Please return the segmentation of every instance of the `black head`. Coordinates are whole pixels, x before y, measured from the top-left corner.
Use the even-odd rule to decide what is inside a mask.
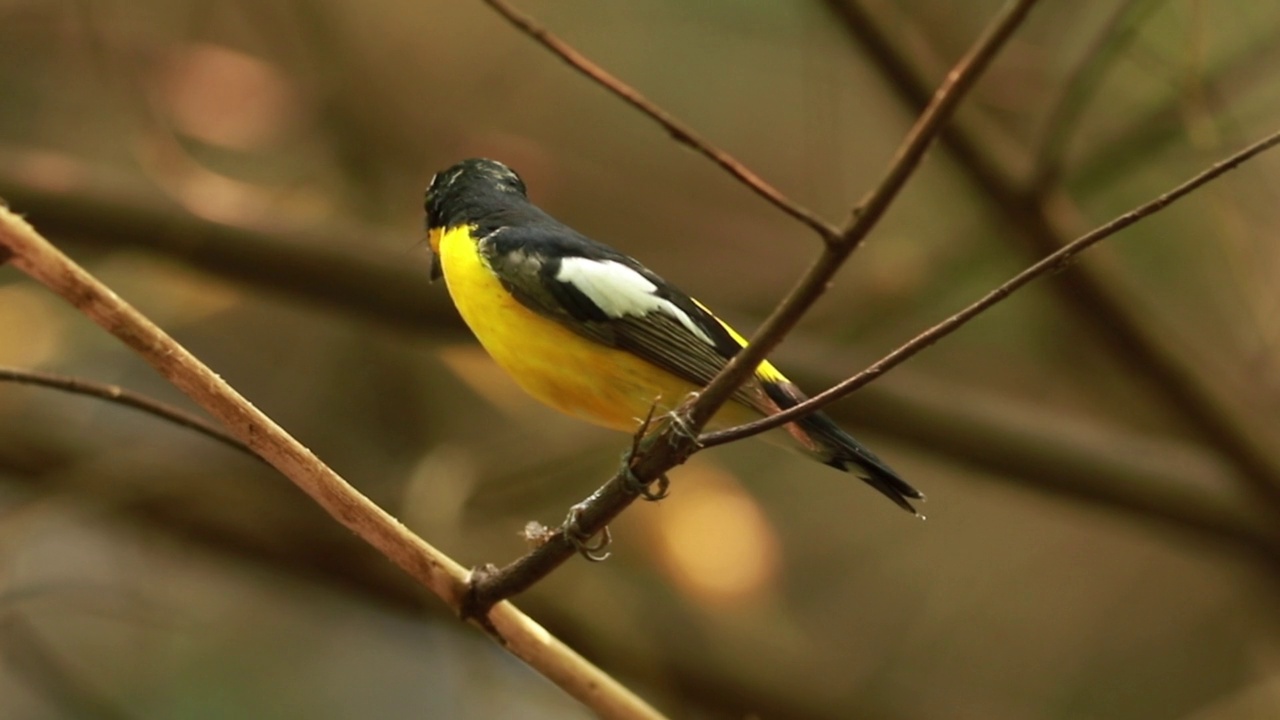
[[[496,207],[510,203],[513,198],[526,199],[526,188],[520,177],[508,167],[497,161],[472,157],[434,175],[425,196],[426,225],[428,229],[444,228],[475,220]]]

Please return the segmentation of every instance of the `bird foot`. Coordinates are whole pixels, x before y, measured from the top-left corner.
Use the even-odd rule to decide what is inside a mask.
[[[593,541],[594,536],[581,528],[581,514],[585,508],[580,504],[571,507],[562,528],[566,540],[587,560],[593,562],[602,562],[612,555],[607,549],[612,541],[611,533],[608,526],[604,527]]]

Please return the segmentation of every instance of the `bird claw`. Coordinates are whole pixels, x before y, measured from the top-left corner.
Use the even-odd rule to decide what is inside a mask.
[[[611,533],[607,525],[600,531],[598,539],[593,542],[593,536],[580,528],[582,505],[574,505],[570,510],[562,528],[566,540],[574,547],[577,552],[590,562],[601,562],[609,558],[611,554],[606,548],[612,543]]]
[[[666,498],[669,492],[670,481],[665,474],[648,483],[642,482],[631,469],[631,464],[634,457],[639,450],[640,441],[645,437],[651,425],[657,405],[661,398],[659,396],[649,408],[647,415],[641,422],[637,430],[633,435],[631,447],[622,457],[622,463],[625,474],[623,481],[623,487],[626,491],[647,501],[656,501]],[[651,489],[656,483],[657,489]]]
[[[686,398],[682,405],[665,414],[675,429],[670,438],[671,445],[678,445],[678,437],[691,442],[695,448],[701,448],[701,444],[698,440],[698,436],[689,425],[687,414],[683,409],[687,407],[698,398],[700,393],[692,392]]]
[[[626,453],[624,457],[625,476],[623,482],[624,489],[646,501],[655,502],[666,498],[669,494],[670,482],[666,474],[659,475],[656,479],[647,483],[643,482],[630,468],[631,453]]]

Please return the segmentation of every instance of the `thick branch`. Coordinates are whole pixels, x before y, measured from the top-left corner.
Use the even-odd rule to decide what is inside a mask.
[[[287,293],[298,300],[324,305],[435,338],[461,336],[464,331],[451,306],[434,293],[408,292],[409,286],[422,283],[419,273],[402,265],[376,264],[356,255],[341,262],[328,262],[326,247],[339,245],[342,237],[289,238],[275,232],[230,227],[199,218],[139,193],[122,193],[119,179],[110,181],[86,165],[78,173],[87,179],[68,190],[43,189],[12,169],[24,166],[20,154],[0,151],[0,194],[22,209],[38,208],[29,215],[42,226],[56,227],[65,239],[84,239],[93,247],[136,247],[160,257],[171,258],[220,278],[242,282],[254,289]],[[1195,500],[1159,497],[1159,477],[1171,470],[1153,466],[1140,473],[1146,479],[1135,488],[1124,484],[1127,476],[1096,448],[1075,446],[1052,430],[1028,428],[1024,421],[1013,424],[996,417],[983,422],[938,417],[927,396],[895,403],[896,411],[876,414],[875,430],[892,433],[964,463],[985,469],[993,478],[1013,481],[1026,490],[1042,488],[1097,506],[1159,518],[1174,526],[1215,537],[1237,520],[1195,505]],[[1034,445],[1055,460],[1040,463],[1009,435],[1024,431],[1035,434]],[[823,372],[801,385],[827,388],[840,380],[834,361]],[[854,422],[878,406],[862,393]],[[379,230],[369,227],[350,232],[376,245]],[[964,431],[964,442],[947,442],[951,432]],[[103,187],[111,187],[119,197],[111,201]],[[799,358],[789,366],[803,369],[806,359]],[[835,359],[834,348],[819,355]],[[1081,464],[1064,463],[1061,458],[1076,458]],[[392,288],[389,293],[373,292],[372,288]]]
[[[253,450],[301,488],[338,521],[365,540],[453,608],[460,610],[468,582],[468,572],[447,556],[430,546],[350,485],[178,343],[36,233],[22,218],[5,208],[0,208],[0,245],[10,253],[10,263],[72,304],[89,318],[122,341]],[[493,608],[482,627],[504,647],[603,716],[621,718],[658,718],[657,712],[559,641],[508,602]]]

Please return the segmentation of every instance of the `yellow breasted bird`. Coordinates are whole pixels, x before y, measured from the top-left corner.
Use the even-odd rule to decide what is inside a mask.
[[[631,258],[564,225],[529,201],[523,180],[504,164],[488,159],[468,159],[435,175],[426,191],[425,206],[429,243],[434,253],[431,280],[443,276],[458,311],[490,355],[531,395],[555,409],[604,427],[633,433],[656,402],[658,412],[670,411],[690,393],[701,389],[746,342],[742,337],[702,305]],[[908,500],[924,497],[821,412],[784,426],[799,449],[829,466],[855,474],[903,508],[915,512]],[[768,362],[764,362],[713,419],[711,424],[724,428],[786,409],[806,399],[799,389]]]

